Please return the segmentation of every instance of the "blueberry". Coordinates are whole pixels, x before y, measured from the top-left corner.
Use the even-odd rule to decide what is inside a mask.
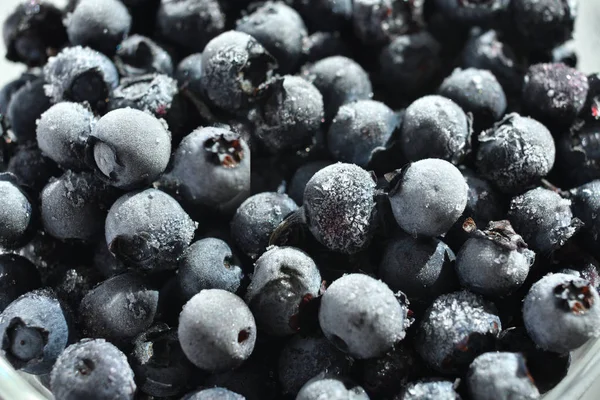
[[[431,158],[415,162],[405,167],[395,186],[389,193],[389,197],[395,219],[400,227],[411,235],[438,236],[447,232],[463,213],[467,203],[468,187],[460,171],[450,163],[444,160]]]
[[[127,267],[115,257],[110,251],[105,241],[99,241],[94,248],[93,265],[100,274],[106,279],[107,279],[125,272]]]
[[[256,39],[245,33],[233,31],[228,31],[212,39],[203,50],[201,62],[203,70],[200,82],[207,100],[215,106],[234,114],[245,114],[251,104],[258,98],[261,93],[258,89],[269,79],[276,65],[275,60]]]
[[[89,166],[94,168],[98,177],[115,187],[123,189],[131,189],[144,186],[158,178],[165,170],[170,159],[171,147],[171,136],[164,123],[151,115],[142,111],[129,108],[113,110],[101,118],[96,124],[87,141],[86,150],[86,162]]]
[[[453,269],[455,255],[445,243],[435,238],[416,238],[402,233],[390,239],[386,245],[378,271],[378,275],[393,291],[402,291],[412,300],[432,300],[442,294],[458,289],[456,275]]]
[[[22,186],[31,189],[37,193],[41,191],[51,178],[60,176],[62,172],[56,163],[43,155],[41,151],[35,143],[30,143],[18,146],[16,152],[11,156],[7,167],[7,171],[15,175]]]
[[[354,0],[353,4],[352,13],[353,32],[356,36],[364,45],[371,46],[378,46],[387,44],[395,37],[405,34],[419,26],[414,19],[413,10],[419,7],[418,2],[410,3],[399,2],[391,0]]]
[[[571,201],[563,198],[555,192],[544,188],[536,188],[514,198],[511,202],[508,218],[517,232],[522,235],[526,243],[534,250],[539,253],[548,254],[563,246],[581,227],[581,221],[573,217],[571,209]]]
[[[303,196],[306,185],[315,173],[332,164],[328,161],[313,161],[305,164],[299,167],[295,172],[291,180],[287,189],[288,195],[300,206],[303,202]]]
[[[36,137],[38,146],[44,155],[48,157],[64,168],[73,168],[80,169],[84,167],[84,150],[86,141],[91,133],[96,121],[92,112],[85,106],[80,104],[68,102],[62,102],[54,105],[41,115],[37,123]]]
[[[237,367],[247,359],[253,351],[256,338],[256,327],[254,318],[248,306],[238,297],[230,292],[218,289],[202,290],[189,300],[184,307],[179,319],[178,335],[182,349],[190,361],[198,367],[204,370],[214,372],[232,369]]]
[[[464,372],[475,357],[494,348],[496,338],[501,329],[501,323],[494,305],[477,295],[467,291],[460,291],[438,297],[426,312],[422,319],[416,343],[416,348],[421,357],[433,368],[439,372],[451,374]]]
[[[20,77],[5,84],[0,90],[0,114],[6,116],[8,108],[10,101],[16,92],[26,84],[29,82],[35,81],[38,77],[36,75],[28,73],[23,73]]]
[[[169,75],[173,75],[173,63],[170,54],[149,38],[138,34],[134,34],[122,41],[117,48],[115,59],[116,65],[121,75],[129,77],[143,75],[150,73],[155,73]]]
[[[157,308],[158,298],[158,291],[152,289],[145,279],[135,273],[126,273],[106,280],[85,295],[81,302],[79,309],[79,318],[88,336],[96,338],[104,338],[111,341],[121,341],[131,339],[146,330],[153,322]]]
[[[587,280],[564,274],[548,274],[534,284],[525,298],[523,305],[523,317],[527,331],[535,343],[544,350],[559,352],[566,352],[575,349],[585,344],[589,339],[600,336],[600,299],[596,290]]]
[[[237,210],[231,222],[231,234],[239,248],[248,256],[253,259],[258,258],[265,250],[269,244],[269,240],[272,234],[281,222],[291,213],[297,210],[298,206],[287,195],[270,192],[263,192],[250,197],[241,204]]]
[[[166,75],[156,74],[151,74],[122,79],[119,86],[115,88],[111,95],[109,107],[113,110],[130,107],[139,110],[148,112],[159,118],[166,118],[169,112],[174,105],[176,95],[178,94],[177,82],[173,79]]]
[[[577,120],[569,130],[569,131],[562,134],[557,138],[556,149],[556,169],[558,177],[562,179],[561,183],[568,187],[572,187],[584,184],[596,179],[600,178],[600,123],[593,121],[585,121]]]
[[[369,400],[369,397],[364,390],[364,389],[351,383],[334,377],[330,377],[324,374],[320,374],[306,383],[300,390],[295,400],[317,400],[321,399],[338,400]]]
[[[251,13],[236,22],[236,30],[251,35],[276,59],[279,66],[279,72],[283,74],[295,72],[301,59],[303,40],[307,35],[307,30],[301,17],[294,9],[280,2],[269,1],[260,5]]]
[[[74,400],[84,398],[92,400],[112,399],[117,400],[133,400],[136,389],[133,372],[128,364],[126,356],[114,345],[102,339],[84,339],[67,348],[58,359],[52,371],[51,378],[52,393],[57,400]]]
[[[202,53],[194,53],[181,60],[176,69],[174,76],[178,83],[181,89],[188,90],[195,95],[201,96],[202,92],[201,80],[203,71],[202,58]]]
[[[223,388],[214,387],[214,388],[205,389],[194,392],[189,394],[185,396],[182,400],[245,400],[245,397],[240,395],[236,393]]]
[[[55,104],[61,101],[88,102],[92,109],[101,111],[105,109],[109,96],[113,89],[117,87],[119,80],[117,69],[110,59],[98,52],[86,47],[77,46],[63,49],[57,56],[50,58],[43,70],[46,83],[45,91]]]
[[[329,287],[323,296],[319,316],[319,322],[325,336],[338,348],[354,357],[362,359],[380,356],[391,349],[394,345],[405,337],[410,322],[407,315],[408,309],[384,283],[362,274],[348,274],[334,281]]]
[[[523,355],[517,353],[499,352],[490,352],[478,356],[472,363],[467,374],[466,381],[469,393],[474,398],[483,400],[500,399],[513,399],[518,400],[535,399],[539,398],[539,393],[527,368],[525,362]]]
[[[9,304],[25,293],[32,291],[41,287],[41,280],[40,275],[35,266],[30,261],[23,257],[15,254],[0,254],[0,312],[6,309]]]
[[[443,81],[438,91],[439,94],[452,100],[462,107],[465,112],[469,112],[473,114],[474,121],[476,126],[481,129],[489,128],[492,124],[500,119],[505,113],[507,106],[506,96],[502,87],[493,74],[486,70],[468,68],[463,70],[457,69],[448,77]]]
[[[456,391],[456,383],[450,381],[440,380],[428,380],[424,381],[410,382],[394,400],[460,400],[461,396]]]
[[[350,365],[349,359],[342,353],[330,344],[328,340],[322,337],[303,337],[297,334],[285,345],[280,354],[278,361],[278,375],[282,388],[283,393],[292,395],[296,395],[303,385],[315,376],[327,370],[331,374],[342,374],[348,370]]]
[[[68,171],[57,179],[51,179],[41,193],[41,219],[46,232],[59,239],[76,239],[84,241],[90,241],[102,235],[107,211],[119,194],[112,188],[103,183],[88,172],[78,173]]]
[[[487,131],[482,132],[478,137],[479,147],[476,158],[477,169],[481,176],[497,186],[503,193],[515,193],[522,192],[535,184],[551,170],[554,164],[556,152],[552,136],[546,127],[534,119],[523,117],[516,113],[511,113],[506,116]]]
[[[196,225],[175,200],[167,194],[155,189],[148,189],[140,192],[131,192],[124,195],[115,202],[111,208],[106,219],[105,232],[105,238],[110,250],[116,257],[127,265],[146,270],[159,269],[176,269],[177,261],[192,240]]]
[[[297,329],[297,320],[300,309],[301,303],[307,299],[311,299],[318,296],[321,285],[321,277],[315,263],[308,255],[301,251],[290,247],[273,247],[266,251],[256,262],[253,276],[247,290],[245,298],[256,319],[258,329],[275,336],[283,336],[295,333]]]
[[[374,152],[384,148],[400,124],[400,118],[391,109],[381,102],[369,100],[360,100],[340,106],[336,116],[333,120],[327,136],[327,142],[329,150],[335,160],[353,163],[363,167],[367,166]]]
[[[3,38],[7,51],[6,58],[11,61],[22,62],[31,67],[40,66],[46,62],[49,55],[58,51],[67,41],[67,35],[62,23],[62,11],[50,3],[37,1],[21,2],[12,13],[5,19],[3,27]]]
[[[569,126],[582,109],[586,101],[589,86],[586,75],[561,63],[533,64],[527,72],[524,82],[523,93],[523,108],[534,118],[551,126]]]
[[[33,206],[25,192],[17,185],[14,175],[5,173],[0,175],[0,246],[6,248],[16,248],[25,244],[30,238],[35,220]]]
[[[64,21],[70,43],[74,45],[87,46],[102,52],[110,56],[114,54],[118,46],[128,34],[131,28],[132,21],[131,16],[123,3],[118,0],[79,0],[73,12],[68,14]]]
[[[508,10],[510,0],[468,0],[464,1],[460,0],[436,0],[435,4],[441,12],[451,20],[460,23],[468,25],[487,25],[491,22],[501,18]]]
[[[40,78],[26,83],[17,91],[13,95],[6,111],[6,116],[11,126],[12,132],[19,142],[35,141],[36,133],[36,121],[51,105],[50,100],[44,93],[44,80]]]
[[[364,69],[354,61],[346,57],[340,56],[332,56],[320,60],[305,69],[303,75],[310,82],[322,93],[326,120],[331,121],[335,116],[342,105],[358,100],[364,100],[372,98],[372,86],[368,75]]]
[[[307,25],[313,30],[331,32],[335,32],[347,27],[351,21],[353,6],[353,0],[288,0],[293,6],[302,16]]]
[[[572,213],[583,222],[583,229],[586,235],[586,239],[593,248],[596,248],[595,244],[598,240],[600,233],[600,221],[598,218],[600,215],[600,180],[595,180],[576,188],[571,191],[572,197]]]
[[[157,18],[158,33],[164,39],[184,49],[189,52],[202,51],[206,44],[213,38],[225,30],[225,17],[218,0],[183,0],[179,1],[161,0]]]
[[[213,238],[205,238],[194,243],[184,252],[179,263],[178,275],[178,279],[182,294],[187,299],[191,298],[202,290],[207,289],[220,289],[229,291],[234,293],[239,289],[243,275],[242,271],[235,259],[231,250],[227,243],[219,239]]]
[[[456,260],[456,269],[461,285],[473,292],[488,296],[501,296],[509,294],[519,288],[524,282],[535,259],[535,253],[527,248],[526,244],[523,240],[513,229],[508,221],[490,222],[486,230],[479,231],[461,247]]]
[[[418,33],[402,35],[395,38],[381,52],[379,58],[380,73],[385,78],[384,83],[388,92],[397,96],[399,92],[404,96],[414,96],[426,90],[436,80],[441,67],[441,61],[440,56],[441,46],[433,36],[425,30]]]
[[[351,53],[351,47],[341,36],[338,32],[315,32],[303,39],[303,60],[308,63],[313,63],[325,58],[338,55],[345,56],[349,56]]]
[[[45,289],[41,289],[24,294],[8,305],[0,315],[0,332],[3,354],[13,367],[28,373],[38,375],[49,373],[56,360],[68,344],[70,337],[69,318],[53,292]]]
[[[409,161],[416,161],[428,158],[438,158],[456,163],[461,162],[470,150],[471,143],[471,122],[463,110],[453,101],[438,95],[428,95],[415,100],[406,110],[403,119],[401,131],[401,141],[403,154]]]
[[[176,190],[184,203],[193,207],[204,206],[227,213],[232,212],[237,207],[248,197],[250,189],[250,166],[251,152],[245,140],[238,134],[227,129],[211,127],[197,129],[183,139],[174,154],[171,170],[162,178],[161,183]]]

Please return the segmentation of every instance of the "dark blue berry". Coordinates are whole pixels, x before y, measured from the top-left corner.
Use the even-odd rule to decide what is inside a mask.
[[[30,261],[23,257],[15,254],[0,254],[0,312],[4,310],[9,304],[25,293],[41,288],[41,280],[40,275],[35,266]]]
[[[26,83],[12,96],[6,112],[6,116],[10,124],[13,133],[19,142],[35,141],[36,135],[36,121],[51,105],[50,100],[45,93],[45,84],[44,79],[39,78]]]
[[[35,220],[34,215],[34,209],[32,204],[25,192],[20,188],[16,182],[16,177],[8,173],[0,174],[0,246],[7,248],[16,248],[24,245],[31,235]]]
[[[155,42],[149,38],[144,36],[135,34],[130,36],[124,40],[118,45],[115,57],[115,63],[121,75],[130,77],[154,73],[169,75],[173,75],[173,63],[169,53]]]

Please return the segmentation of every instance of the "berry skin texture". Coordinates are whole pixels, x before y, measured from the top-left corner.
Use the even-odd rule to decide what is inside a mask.
[[[396,185],[389,193],[389,198],[394,216],[399,226],[406,232],[412,235],[421,235],[435,237],[447,232],[463,213],[467,203],[468,187],[460,171],[450,163],[444,160],[431,158],[415,162],[405,167]]]
[[[409,383],[398,396],[393,399],[395,400],[461,400],[460,395],[455,390],[455,383],[450,381],[436,380],[431,381],[421,381]]]
[[[290,247],[272,247],[257,260],[251,282],[246,293],[245,299],[255,317],[258,329],[274,336],[282,336],[294,334],[297,329],[297,320],[301,304],[304,300],[318,297],[321,284],[321,277],[315,263],[308,255],[301,251]]]
[[[174,77],[178,82],[180,88],[184,90],[188,90],[195,95],[200,96],[202,95],[201,79],[203,71],[202,64],[202,53],[194,53],[181,60],[176,69]]]
[[[10,158],[6,171],[11,173],[17,178],[20,185],[32,189],[37,193],[41,191],[48,182],[51,177],[57,177],[61,175],[62,171],[52,160],[44,156],[36,144],[32,142],[17,147],[16,151]]]
[[[222,388],[213,387],[215,388],[204,389],[188,395],[181,399],[183,400],[245,400],[245,397],[229,390]]]
[[[133,373],[125,355],[114,345],[102,339],[84,339],[79,342],[67,347],[58,359],[51,373],[51,388],[56,400],[77,400],[83,398],[94,400],[110,399],[115,400],[133,400],[136,389]]]
[[[481,177],[496,185],[503,193],[517,193],[522,192],[542,178],[551,170],[554,164],[556,151],[552,136],[546,127],[534,119],[523,117],[516,113],[510,113],[490,129],[481,133],[478,138],[479,148],[476,157],[476,167]]]
[[[332,164],[330,161],[315,161],[306,163],[299,167],[295,172],[291,180],[287,190],[288,194],[298,205],[302,205],[305,188],[308,182],[316,172]]]
[[[323,295],[319,316],[319,323],[324,334],[336,347],[356,358],[365,359],[380,356],[391,349],[397,343],[404,338],[410,322],[407,316],[408,309],[384,283],[366,275],[360,274],[348,274],[334,281]]]
[[[0,114],[6,116],[8,107],[11,100],[15,93],[27,83],[30,82],[35,81],[38,77],[35,75],[27,73],[23,73],[20,77],[5,84],[0,90]]]
[[[0,254],[0,313],[12,302],[22,295],[39,288],[42,286],[40,275],[34,264],[24,257],[14,254]]]
[[[149,38],[138,34],[135,34],[128,37],[119,44],[115,57],[115,63],[121,75],[128,77],[138,76],[153,73],[169,75],[173,75],[173,62],[169,53],[162,48],[155,42]]]
[[[563,198],[555,192],[544,188],[536,188],[512,199],[508,214],[508,218],[514,226],[516,231],[520,233],[527,244],[538,253],[547,254],[551,253],[564,245],[582,226],[581,221],[573,217],[571,209],[571,201]]]
[[[6,248],[18,248],[27,241],[34,222],[34,210],[33,206],[28,198],[15,182],[16,178],[11,174],[0,174],[0,246]]]
[[[35,141],[36,137],[36,121],[51,105],[50,100],[44,93],[44,80],[40,78],[26,83],[21,88],[14,93],[8,106],[6,116],[11,125],[12,131],[19,142]]]
[[[220,289],[229,291],[234,293],[239,289],[243,275],[241,268],[235,264],[235,260],[231,249],[224,241],[214,238],[205,238],[194,243],[184,252],[179,262],[178,275],[178,279],[182,294],[187,299],[191,298],[202,290],[207,289]]]
[[[467,374],[466,381],[469,393],[474,398],[484,400],[519,400],[538,399],[540,395],[525,364],[525,360],[522,354],[505,352],[490,352],[478,356],[472,363]]]
[[[56,360],[66,347],[69,341],[69,320],[64,310],[53,292],[45,289],[41,289],[26,293],[11,303],[0,315],[0,337],[2,345],[3,356],[9,361],[14,368],[31,374],[40,375],[49,373]]]
[[[177,201],[167,194],[155,189],[148,189],[140,192],[131,192],[124,195],[117,200],[110,209],[106,219],[105,230],[105,238],[111,252],[120,260],[127,265],[144,270],[173,269],[177,267],[177,261],[193,239],[196,224],[181,207]]]
[[[227,291],[216,289],[202,291],[189,300],[183,308],[179,320],[178,334],[181,346],[188,359],[199,368],[211,372],[225,371],[236,368],[248,358],[253,351],[256,338],[256,326],[254,318],[248,306],[237,296]]]
[[[387,44],[394,38],[417,28],[412,13],[420,6],[419,2],[412,4],[399,3],[392,0],[354,0],[352,8],[352,23],[355,36],[366,46],[379,46]]]
[[[110,56],[114,54],[117,49],[117,45],[122,42],[128,34],[131,28],[132,18],[124,4],[117,0],[79,0],[73,12],[68,14],[64,21],[70,43],[74,45],[88,46],[104,53]]]
[[[320,374],[306,383],[301,389],[295,399],[296,400],[317,400],[321,399],[336,400],[369,400],[369,397],[364,390],[364,389],[359,386],[354,386],[335,377],[329,377],[324,374]]]
[[[373,222],[375,210],[375,183],[371,175],[363,169],[353,164],[336,163],[322,169],[313,175],[305,187],[303,210],[309,229],[315,238],[330,250],[348,254],[356,253],[368,245],[373,233]]]
[[[583,345],[590,339],[600,336],[600,298],[597,291],[587,280],[571,275],[557,273],[547,275],[532,286],[523,303],[523,317],[527,331],[535,343],[542,349],[561,353],[573,350]]]
[[[402,150],[406,158],[411,161],[416,161],[428,158],[438,158],[455,163],[461,162],[470,149],[471,135],[471,125],[469,119],[465,113],[454,101],[438,95],[428,95],[415,100],[406,110],[402,121],[401,136]]]
[[[583,222],[583,229],[587,236],[587,240],[593,244],[597,243],[600,236],[600,212],[600,180],[593,181],[571,190],[572,198],[571,196],[573,214]],[[591,247],[597,248],[595,245]]]
[[[318,61],[304,70],[303,77],[313,84],[321,93],[323,97],[325,116],[326,121],[331,121],[335,116],[342,105],[359,100],[366,100],[371,98],[373,89],[367,72],[357,63],[349,58],[341,56],[331,56]]]
[[[465,290],[443,295],[437,298],[423,316],[416,341],[416,348],[421,357],[433,368],[442,373],[454,374],[466,371],[471,361],[480,354],[493,350],[496,337],[501,330],[501,323],[494,305],[475,294]]]
[[[302,55],[303,40],[307,37],[307,31],[303,21],[299,14],[292,8],[280,2],[273,2],[269,1],[261,5],[251,13],[238,20],[236,24],[236,30],[246,33],[253,37],[264,46],[267,51],[276,59],[279,66],[279,72],[283,74],[295,72]]]
[[[177,83],[175,80],[165,75],[155,74],[151,74],[135,77],[122,79],[121,83],[113,92],[111,96],[109,107],[113,110],[130,107],[136,109],[149,112],[158,118],[166,118],[170,110],[174,104],[174,100],[178,92]]]
[[[171,136],[164,123],[151,115],[139,110],[126,108],[112,111],[102,117],[96,124],[87,142],[86,155],[86,162],[94,168],[98,177],[115,187],[129,190],[144,186],[158,178],[165,170],[169,161],[171,152]]]
[[[38,146],[44,155],[48,157],[65,169],[72,168],[81,169],[84,165],[84,150],[86,141],[90,134],[96,121],[92,112],[86,106],[76,103],[66,102],[62,102],[54,105],[41,115],[37,123],[36,137]]]
[[[579,119],[573,125],[567,133],[558,136],[556,145],[556,169],[559,173],[564,181],[563,185],[566,187],[571,187],[585,184],[595,179],[600,179],[600,123],[593,121],[588,121],[583,123]]]
[[[561,63],[532,64],[525,77],[522,97],[524,109],[534,118],[551,126],[557,125],[562,126],[569,126],[581,111],[586,101],[589,85],[586,75]]]
[[[333,120],[327,136],[327,144],[330,152],[335,160],[356,164],[362,167],[366,167],[375,152],[384,148],[400,124],[400,118],[391,109],[381,102],[369,100],[361,100],[341,106]]]

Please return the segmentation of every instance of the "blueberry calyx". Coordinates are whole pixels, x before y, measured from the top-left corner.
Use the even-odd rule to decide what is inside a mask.
[[[271,72],[278,66],[275,60],[258,42],[250,41],[247,49],[248,53],[248,60],[238,74],[241,88],[246,94],[253,96],[257,95],[261,86],[270,78]]]
[[[150,235],[143,233],[130,236],[119,235],[108,246],[111,253],[118,257],[121,257],[130,263],[137,265],[144,265],[150,262],[156,258],[158,254],[158,248],[152,244]]]
[[[245,156],[241,143],[239,138],[226,137],[226,135],[221,134],[216,137],[210,138],[204,142],[204,149],[210,154],[212,162],[218,165],[220,165],[226,168],[234,168],[238,166]]]
[[[95,367],[95,366],[94,362],[90,359],[86,358],[79,360],[78,361],[75,366],[76,371],[79,375],[86,376],[90,375],[93,371]]]
[[[503,220],[499,221],[491,221],[485,230],[473,230],[473,236],[490,240],[499,245],[509,250],[513,250],[522,251],[528,248],[527,244],[520,235],[516,233],[508,220]],[[468,232],[475,223],[471,223],[468,218],[463,225],[463,229]]]
[[[6,331],[6,334],[2,343],[2,349],[4,350],[6,358],[16,367],[21,368],[31,361],[43,358],[43,352],[48,340],[48,332],[41,328],[28,326],[23,320],[17,317],[12,319]]]
[[[91,69],[76,77],[71,84],[67,97],[75,102],[83,102],[87,101],[94,108],[99,108],[102,104],[107,102],[108,96],[108,90],[102,74],[98,69]]]
[[[576,281],[572,280],[567,283],[560,284],[554,288],[554,294],[557,300],[558,304],[566,310],[578,315],[584,314],[593,306],[594,300],[588,283],[584,281]]]

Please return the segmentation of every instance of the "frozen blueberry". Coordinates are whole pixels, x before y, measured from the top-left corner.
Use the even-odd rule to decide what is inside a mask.
[[[406,110],[403,119],[401,133],[402,150],[406,158],[411,161],[416,161],[428,158],[438,158],[456,163],[461,162],[470,150],[471,143],[471,123],[464,111],[453,101],[438,95],[428,95],[415,100]]]
[[[519,400],[535,399],[539,398],[539,393],[527,368],[525,362],[523,355],[517,353],[499,352],[490,352],[478,356],[471,364],[467,373],[466,381],[469,393],[474,398],[484,400],[510,399]]]
[[[576,2],[568,0],[550,0],[541,2],[537,0],[515,0],[511,2],[512,20],[517,31],[522,37],[522,41],[528,48],[542,50],[549,50],[571,38],[574,26],[574,22],[576,14]]]
[[[23,73],[20,77],[5,84],[0,90],[0,114],[6,116],[9,104],[11,100],[15,93],[27,83],[34,81],[38,78],[38,76],[30,73]]]
[[[516,113],[510,113],[491,128],[481,133],[478,138],[479,146],[476,158],[477,169],[482,178],[489,180],[505,193],[516,193],[524,191],[546,175],[553,168],[556,152],[552,136],[547,128],[536,120],[527,117],[523,117]]]
[[[394,345],[405,337],[405,331],[410,324],[407,314],[408,308],[384,283],[362,274],[348,274],[334,281],[329,287],[323,296],[319,313],[319,322],[325,336],[338,348],[354,357],[362,359],[380,356],[391,349]]]
[[[600,235],[600,180],[595,180],[576,188],[571,191],[572,195],[572,213],[583,222],[583,229],[586,235],[586,239],[596,248],[594,244],[598,242]]]
[[[30,238],[35,222],[33,205],[23,190],[17,185],[15,176],[8,173],[0,174],[0,246],[6,248],[16,248],[25,244]]]
[[[319,375],[310,380],[301,388],[296,397],[296,400],[317,400],[321,399],[336,400],[369,400],[369,397],[361,386],[357,386],[339,378],[327,376],[326,374],[319,374]]]
[[[3,37],[5,46],[7,50],[6,58],[11,61],[22,62],[31,67],[44,65],[48,56],[58,51],[67,41],[67,35],[62,22],[62,11],[48,2],[33,1],[21,2],[12,13],[5,19],[3,27]]]
[[[19,183],[24,187],[39,193],[48,182],[51,177],[57,177],[61,175],[62,171],[54,161],[44,156],[36,144],[31,142],[25,145],[19,145],[15,152],[10,158],[6,171],[14,174],[17,178]]]
[[[351,0],[288,0],[301,15],[312,30],[316,30],[330,32],[335,32],[347,27],[352,17],[353,1]]]
[[[303,337],[297,334],[285,345],[280,354],[277,368],[279,380],[281,384],[283,393],[292,395],[296,395],[303,385],[315,376],[327,370],[331,374],[342,374],[348,370],[350,365],[350,361],[343,353],[338,350],[326,339],[322,337]]]
[[[213,105],[228,112],[236,114],[245,114],[250,106],[261,94],[258,89],[269,79],[276,65],[275,60],[256,39],[245,33],[233,31],[228,31],[216,37],[209,42],[204,49],[201,60],[203,70],[200,82],[206,97]]]
[[[309,63],[313,63],[325,58],[338,55],[343,56],[349,56],[352,51],[348,42],[343,39],[339,32],[315,32],[303,39],[303,60]]]
[[[56,360],[66,347],[69,341],[69,318],[53,292],[49,290],[43,289],[26,293],[15,300],[0,314],[0,333],[3,355],[11,364],[15,368],[31,374],[39,375],[49,373]]]
[[[578,120],[573,125],[568,132],[563,133],[557,138],[556,147],[556,170],[559,176],[564,180],[560,183],[567,187],[572,187],[584,184],[600,177],[600,123],[593,121],[586,121]]]
[[[161,183],[176,190],[185,203],[193,207],[204,206],[225,212],[231,212],[237,207],[248,197],[250,189],[250,150],[245,140],[238,134],[227,129],[212,127],[206,127],[197,129],[183,139],[174,154],[171,170],[161,178]]]
[[[532,117],[551,126],[557,125],[562,126],[569,126],[582,109],[586,101],[589,86],[586,75],[561,63],[532,64],[525,77],[523,91],[523,107]]]
[[[548,275],[541,279],[532,286],[523,303],[523,317],[527,331],[535,343],[543,349],[558,352],[565,352],[573,350],[581,346],[589,340],[600,335],[600,298],[597,291],[587,280],[570,275],[557,273]]]
[[[241,204],[237,210],[231,222],[231,234],[239,248],[248,256],[253,259],[258,258],[264,251],[269,244],[269,241],[272,234],[282,221],[291,213],[297,210],[298,206],[287,195],[270,192],[263,192],[250,197]]]
[[[119,80],[117,69],[110,59],[98,52],[86,47],[77,46],[63,49],[57,56],[50,58],[43,71],[46,83],[45,88],[46,95],[50,97],[54,103],[62,101],[88,102],[93,110],[103,111],[113,89],[117,87]],[[87,0],[89,4],[94,0]]]
[[[14,254],[0,254],[0,313],[12,302],[25,293],[38,289],[42,286],[40,275],[35,266],[27,259],[21,256]]]
[[[507,102],[504,90],[493,74],[486,70],[469,68],[463,70],[457,69],[448,77],[443,81],[438,91],[439,94],[452,100],[458,104],[465,112],[469,112],[473,114],[475,125],[480,128],[488,128],[503,116],[507,107]]]
[[[82,299],[79,309],[79,318],[87,333],[90,337],[107,339],[113,341],[118,341],[131,339],[146,330],[153,322],[157,308],[158,298],[158,291],[151,288],[148,282],[141,276],[131,272],[116,276],[103,282],[92,290]]]
[[[222,371],[236,368],[251,355],[256,339],[256,327],[254,318],[250,310],[243,300],[228,291],[215,289],[201,291],[189,300],[184,307],[179,319],[178,335],[182,349],[190,361],[201,369],[212,372]]]
[[[256,262],[251,282],[247,290],[245,298],[256,319],[257,328],[274,336],[283,336],[295,333],[298,328],[298,317],[300,306],[303,301],[317,297],[321,286],[321,276],[313,260],[305,253],[297,249],[289,247],[274,247],[265,252]]]
[[[189,52],[202,51],[206,44],[213,38],[225,30],[225,16],[221,8],[220,2],[216,0],[182,0],[178,1],[164,0],[160,0],[160,6],[157,18],[158,32],[161,37],[174,44],[181,47]]]
[[[163,192],[155,189],[148,189],[140,192],[131,192],[124,195],[115,202],[107,215],[105,227],[105,238],[111,252],[119,259],[127,265],[147,270],[156,269],[176,269],[177,261],[192,240],[196,225],[180,206],[175,199]]]
[[[227,243],[219,239],[213,238],[205,238],[194,243],[184,252],[179,263],[178,275],[178,279],[182,294],[186,299],[190,299],[196,294],[205,289],[220,289],[229,291],[235,293],[240,286],[243,275],[242,271],[235,259],[231,250]]]
[[[75,400],[83,398],[94,400],[112,399],[117,400],[133,400],[136,389],[133,373],[125,355],[114,345],[102,339],[84,339],[70,346],[61,354],[52,370],[51,379],[52,392],[57,400]]]
[[[215,387],[213,388],[203,389],[189,394],[185,396],[182,400],[245,400],[245,397],[229,390],[222,388]]]
[[[352,163],[366,167],[375,151],[384,148],[400,124],[400,117],[383,103],[370,100],[361,100],[341,106],[333,120],[327,136],[327,142],[329,150],[335,160]]]
[[[317,89],[322,93],[326,120],[331,121],[335,116],[341,106],[347,103],[358,100],[365,100],[372,97],[372,86],[368,75],[364,69],[354,61],[346,57],[340,56],[334,56],[325,58],[308,67],[304,72],[305,79],[314,84]]]
[[[307,31],[303,21],[297,11],[281,2],[268,1],[260,5],[251,13],[236,22],[236,30],[249,34],[253,37],[276,59],[279,66],[279,70],[282,74],[295,72],[297,68],[302,55],[303,40],[307,35]]]
[[[407,33],[420,27],[418,17],[422,3],[418,1],[410,3],[403,2],[399,2],[392,0],[354,0],[352,10],[352,15],[353,31],[357,38],[364,44],[368,46],[375,46],[384,45],[390,42],[393,38]]]
[[[426,312],[422,319],[416,342],[416,349],[423,359],[434,369],[443,373],[458,373],[466,371],[469,365],[478,355],[494,349],[495,345],[495,340],[502,328],[495,306],[481,297],[468,291],[460,291],[438,297]]]
[[[96,124],[87,141],[86,150],[86,163],[95,169],[97,176],[113,186],[123,189],[131,189],[143,186],[155,180],[166,168],[170,158],[171,150],[171,135],[162,121],[149,114],[142,111],[130,108],[113,110],[101,118]]]
[[[305,164],[299,167],[295,172],[288,186],[287,190],[288,194],[298,205],[302,205],[303,201],[304,192],[306,185],[315,173],[332,164],[328,161],[313,161]]]
[[[456,22],[469,25],[485,25],[500,18],[507,11],[511,0],[468,0],[464,1],[460,0],[436,0],[435,4],[442,13],[450,19]]]
[[[195,95],[200,96],[202,92],[201,79],[203,71],[202,64],[202,53],[194,53],[181,60],[176,69],[174,78],[178,81],[180,89],[188,90]]]
[[[128,34],[131,28],[132,20],[128,10],[122,2],[118,0],[79,0],[73,12],[68,14],[64,21],[70,43],[74,45],[87,46],[100,51],[110,56],[114,54],[118,46]]]
[[[460,400],[461,396],[456,391],[456,383],[450,381],[440,380],[429,380],[425,381],[410,382],[394,400]]]
[[[408,233],[414,235],[422,235],[435,237],[447,232],[463,213],[467,203],[468,187],[460,171],[449,162],[439,159],[430,158],[412,163],[404,168],[395,185],[389,194],[390,203],[396,220],[400,227]]]
[[[73,239],[88,241],[95,239],[102,234],[105,220],[108,209],[118,196],[118,192],[97,179],[89,172],[76,173],[68,171],[58,179],[51,179],[40,195],[41,203],[41,218],[45,231],[56,238],[64,240]]]
[[[158,118],[167,118],[169,112],[175,105],[175,98],[178,93],[177,82],[173,79],[166,75],[158,74],[151,74],[122,79],[119,86],[115,88],[111,95],[109,107],[113,110],[128,107],[143,111],[149,112]]]
[[[35,141],[36,135],[36,120],[51,106],[50,99],[45,95],[44,80],[40,78],[26,83],[12,96],[6,112],[6,116],[11,126],[12,132],[19,142]]]
[[[520,236],[516,234],[508,221],[491,222],[485,230],[478,230],[471,239],[467,240],[458,253],[456,261],[456,269],[461,285],[472,292],[488,296],[500,296],[509,294],[519,288],[524,282],[535,259],[535,253],[527,248],[526,244]]]
[[[402,233],[390,239],[386,245],[378,271],[378,275],[393,291],[401,291],[407,295],[411,301],[433,299],[440,295],[458,289],[456,276],[453,267],[455,255],[445,243],[437,239],[428,237],[416,238]]]
[[[81,169],[84,165],[84,150],[86,141],[90,134],[95,124],[96,120],[92,112],[85,106],[80,104],[68,102],[62,102],[54,105],[41,115],[37,123],[36,137],[38,146],[44,155],[48,157],[64,168],[74,168]]]
[[[380,72],[385,78],[383,82],[387,91],[395,95],[413,96],[422,92],[434,83],[441,68],[441,61],[440,56],[441,46],[433,36],[425,30],[418,33],[402,35],[397,37],[381,51],[379,58]]]
[[[512,199],[509,211],[508,217],[515,229],[532,249],[539,253],[548,254],[563,246],[582,226],[581,221],[573,217],[570,200],[564,199],[556,192],[542,188],[536,188]]]
[[[121,75],[129,77],[143,75],[150,73],[155,73],[169,75],[173,75],[173,63],[170,54],[162,48],[155,42],[149,38],[141,35],[136,34],[130,36],[121,42],[117,48],[115,59],[115,63]]]

